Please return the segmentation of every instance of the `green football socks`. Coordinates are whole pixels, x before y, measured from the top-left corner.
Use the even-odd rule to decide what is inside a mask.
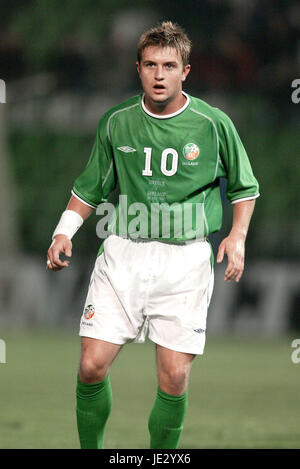
[[[151,439],[150,444],[150,449],[170,449],[177,448],[182,430],[187,409],[188,395],[188,390],[182,396],[176,396],[165,393],[159,387],[157,390],[157,396],[150,414],[148,425]]]
[[[88,384],[82,383],[77,377],[77,386],[76,391],[77,403],[76,410],[78,431],[81,449],[102,449],[104,441],[104,432],[107,420],[111,411],[112,401],[112,394],[109,375],[107,375],[103,381],[92,384]]]
[[[104,446],[104,434],[106,423],[110,414],[112,403],[112,394],[109,375],[103,381],[92,384],[86,384],[77,379],[76,395],[77,399],[76,413],[77,417],[77,424],[81,449],[102,449]],[[170,449],[177,448],[181,434],[187,409],[187,400],[188,394],[187,390],[182,396],[176,396],[168,394],[158,388],[156,399],[150,414],[148,425],[150,436],[150,449]]]

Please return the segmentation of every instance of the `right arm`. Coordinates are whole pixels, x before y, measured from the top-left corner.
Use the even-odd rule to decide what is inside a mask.
[[[61,261],[59,257],[63,252],[69,258],[72,254],[72,244],[71,240],[73,236],[85,220],[100,203],[106,200],[116,184],[116,177],[113,162],[113,153],[107,131],[108,128],[107,121],[109,113],[101,119],[97,129],[97,133],[88,162],[84,170],[74,182],[72,193],[73,193],[52,237],[53,241],[47,253],[47,265],[50,270],[56,271],[61,270],[69,265],[69,260]]]
[[[72,195],[68,204],[66,208],[66,210],[72,210],[78,213],[85,220],[92,213],[94,209],[86,204],[82,202],[77,198]]]
[[[62,252],[68,257],[72,257],[72,244],[71,240],[66,234],[56,234],[50,247],[47,254],[47,261],[50,261],[50,263],[47,262],[48,267],[50,270],[57,271],[61,270],[69,265],[69,260],[61,261],[59,257]],[[72,195],[65,210],[71,210],[79,214],[82,218],[84,220],[93,212],[93,208],[85,204]]]

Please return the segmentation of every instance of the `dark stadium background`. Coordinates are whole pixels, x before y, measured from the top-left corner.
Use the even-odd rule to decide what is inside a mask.
[[[78,326],[89,277],[100,242],[95,231],[97,216],[93,214],[73,240],[73,258],[69,270],[54,274],[46,271],[45,260],[53,230],[69,198],[73,181],[84,167],[90,152],[99,118],[104,111],[141,90],[135,67],[137,40],[142,31],[162,20],[173,20],[183,26],[193,42],[192,70],[183,89],[224,110],[233,120],[244,143],[260,186],[261,196],[258,200],[247,240],[246,269],[240,285],[223,284],[224,263],[216,268],[215,290],[209,313],[206,354],[195,362],[191,380],[189,414],[181,442],[181,448],[300,447],[299,410],[300,358],[291,342],[300,337],[299,194],[299,104],[292,97],[294,80],[300,77],[300,5],[298,1],[254,0],[151,1],[30,0],[26,2],[2,0],[0,7],[0,78],[6,83],[6,103],[0,104],[0,395],[0,448],[78,448],[74,416],[74,390],[79,351]],[[148,445],[146,422],[156,387],[153,345],[148,343],[144,346],[131,344],[124,349],[111,371],[115,404],[108,430],[106,446],[112,448],[142,448]],[[231,208],[224,198],[224,223],[221,233],[212,236],[214,252],[231,225]]]

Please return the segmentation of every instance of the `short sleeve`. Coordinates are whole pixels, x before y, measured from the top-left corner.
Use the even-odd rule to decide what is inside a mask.
[[[227,179],[227,186],[226,195],[229,201],[234,203],[242,199],[244,200],[253,199],[259,196],[259,185],[253,173],[250,162],[245,149],[236,129],[233,123],[227,115],[221,111],[218,110],[221,116],[218,122],[219,146],[219,151]]]
[[[96,208],[101,202],[105,202],[116,185],[116,180],[112,150],[108,140],[100,136],[100,129],[98,127],[96,136],[88,162],[84,170],[75,181],[72,191],[72,194],[87,204]]]

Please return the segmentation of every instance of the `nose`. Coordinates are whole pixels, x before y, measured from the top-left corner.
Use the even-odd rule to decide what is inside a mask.
[[[164,78],[163,69],[162,65],[157,65],[155,73],[155,79],[159,81],[163,80]]]

